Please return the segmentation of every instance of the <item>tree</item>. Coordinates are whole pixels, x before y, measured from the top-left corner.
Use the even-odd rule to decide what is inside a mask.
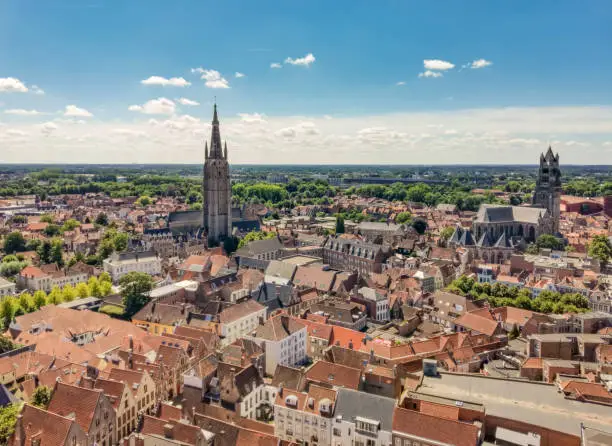
[[[80,226],[80,222],[74,219],[69,219],[64,222],[62,229],[64,231],[71,231],[75,229],[79,226]]]
[[[4,445],[9,443],[9,440],[13,433],[14,433],[17,422],[17,417],[21,410],[21,404],[15,403],[0,408],[0,444]]]
[[[40,260],[41,263],[46,264],[52,263],[52,246],[51,241],[47,240],[44,240],[37,250]]]
[[[76,297],[77,293],[74,287],[70,284],[66,284],[62,290],[62,300],[65,302],[69,302],[73,301]]]
[[[7,255],[2,259],[2,263],[16,262],[19,261],[19,260],[16,255],[10,254],[11,255]]]
[[[19,347],[18,346],[8,337],[1,335],[0,336],[0,354],[2,354],[13,350]]]
[[[38,221],[50,224],[52,224],[54,223],[54,219],[52,215],[48,214],[43,214]]]
[[[341,234],[345,233],[345,227],[344,218],[341,216],[337,216],[336,221],[336,234]]]
[[[112,290],[112,282],[102,281],[100,282],[100,291],[101,297],[105,297],[111,294]]]
[[[10,254],[17,252],[22,252],[26,250],[26,244],[25,240],[23,236],[18,230],[7,235],[5,239],[3,248],[5,253]]]
[[[108,220],[108,216],[104,213],[99,213],[96,218],[95,221],[96,224],[103,226],[107,226],[109,222]]]
[[[412,227],[420,234],[424,234],[427,228],[427,223],[425,220],[421,219],[415,219],[412,223]]]
[[[101,291],[100,284],[97,278],[93,276],[89,278],[88,283],[89,295],[92,296],[97,297],[101,297]]]
[[[136,202],[136,205],[143,207],[145,207],[151,204],[152,201],[150,197],[145,195],[143,195],[138,198]]]
[[[34,293],[33,299],[34,303],[34,307],[35,309],[39,309],[44,306],[45,306],[47,302],[46,297],[47,297],[45,292],[41,290],[39,290]]]
[[[32,311],[34,307],[34,303],[32,295],[26,292],[24,292],[19,296],[18,303],[20,307],[23,311],[24,313],[28,313]]]
[[[237,237],[233,236],[227,236],[223,241],[223,247],[226,253],[229,255],[236,251],[237,247],[238,247],[239,241]]]
[[[609,239],[606,235],[597,235],[593,237],[593,238],[589,246],[588,253],[591,256],[598,259],[602,265],[606,265],[612,256],[612,245]]]
[[[44,230],[45,235],[49,237],[54,237],[60,234],[61,230],[60,226],[53,224],[49,224]]]
[[[515,323],[512,328],[511,332],[509,334],[509,338],[512,339],[518,338],[520,335],[520,331],[516,323]]]
[[[15,314],[16,310],[16,306],[13,299],[9,297],[5,297],[0,304],[0,317],[5,329],[7,329],[11,322]]]
[[[396,216],[395,221],[398,224],[403,224],[408,223],[412,220],[412,216],[410,212],[404,211],[402,212],[401,212]]]
[[[563,241],[552,235],[548,234],[542,234],[537,238],[536,245],[539,249],[545,249],[558,250],[563,249]]]
[[[101,282],[99,283],[106,282],[112,283],[112,279],[109,273],[105,271],[99,275],[98,280]]]
[[[451,237],[455,231],[455,227],[450,226],[443,228],[440,232],[440,239],[444,242],[446,243]]]
[[[535,255],[539,254],[539,249],[535,243],[531,243],[527,246],[526,251],[527,254]]]
[[[153,281],[150,275],[140,272],[130,272],[122,277],[119,282],[122,289],[123,303],[125,307],[127,316],[131,316],[140,310],[148,301],[148,294],[153,287]]]
[[[84,283],[78,283],[75,289],[77,294],[78,298],[83,298],[90,297],[88,284]]]
[[[51,242],[50,259],[51,263],[55,263],[59,266],[64,266],[64,260],[63,255],[64,253],[63,240],[59,238],[54,238]]]
[[[63,302],[63,298],[61,289],[57,286],[54,286],[51,291],[47,297],[47,303],[55,305],[59,304]]]
[[[49,387],[45,386],[38,386],[33,393],[30,401],[32,405],[46,410],[51,400],[52,395],[52,391]]]

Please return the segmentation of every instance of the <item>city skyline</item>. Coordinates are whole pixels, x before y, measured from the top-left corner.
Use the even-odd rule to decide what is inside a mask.
[[[519,2],[503,6],[474,1],[469,6],[383,3],[373,10],[367,2],[323,8],[323,3],[296,4],[231,2],[175,6],[169,10],[159,2],[122,4],[116,1],[83,5],[74,1],[34,6],[33,2],[7,1],[0,6],[0,163],[199,163],[203,160],[204,142],[209,133],[212,102],[216,98],[232,164],[530,164],[550,143],[565,164],[612,164],[612,93],[605,85],[612,75],[612,59],[605,50],[612,39],[607,25],[612,17],[612,7],[600,0],[578,9],[570,2]]]

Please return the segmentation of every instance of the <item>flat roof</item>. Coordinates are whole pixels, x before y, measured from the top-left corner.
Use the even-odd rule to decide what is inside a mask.
[[[487,414],[498,416],[544,427],[578,436],[581,432],[581,423],[606,431],[612,430],[612,412],[609,406],[581,402],[564,398],[564,394],[558,393],[556,386],[543,383],[486,377],[481,375],[459,374],[440,372],[439,377],[424,376],[422,383],[416,391],[417,393],[469,402],[475,404],[484,404]]]

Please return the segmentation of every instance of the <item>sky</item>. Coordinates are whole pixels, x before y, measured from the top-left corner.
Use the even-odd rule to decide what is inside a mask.
[[[202,163],[204,142],[209,137],[213,101],[218,103],[222,138],[227,140],[231,164],[535,164],[550,143],[564,164],[612,164],[612,3],[608,0],[524,0],[502,1],[478,0],[274,0],[0,0],[0,163]]]

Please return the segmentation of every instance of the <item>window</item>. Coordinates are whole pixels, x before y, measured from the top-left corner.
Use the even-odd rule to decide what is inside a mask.
[[[341,430],[338,428],[334,428],[333,431],[333,435],[339,437],[341,436]]]

